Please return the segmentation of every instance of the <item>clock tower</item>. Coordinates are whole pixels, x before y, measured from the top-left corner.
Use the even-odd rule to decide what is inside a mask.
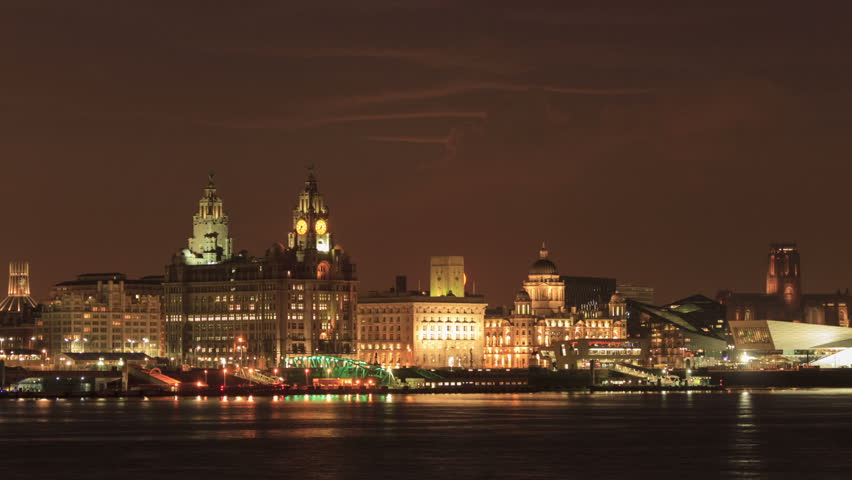
[[[323,195],[319,193],[316,178],[311,167],[303,190],[299,195],[298,202],[292,214],[292,229],[288,236],[288,248],[295,250],[300,261],[302,261],[306,252],[313,251],[324,253],[329,253],[332,248],[332,238],[329,225],[329,212],[324,200]]]

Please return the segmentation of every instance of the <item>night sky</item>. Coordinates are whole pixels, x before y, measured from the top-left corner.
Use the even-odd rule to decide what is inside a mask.
[[[545,239],[562,274],[608,276],[656,287],[658,304],[698,292],[713,296],[719,288],[760,291],[770,241],[798,241],[807,293],[852,286],[848,184],[852,175],[852,31],[843,2],[744,2],[698,7],[696,2],[669,2],[657,9],[635,7],[640,2],[482,2],[382,0],[304,2],[204,2],[114,2],[4,0],[0,8],[0,199],[3,209],[0,261],[30,260],[35,296],[43,300],[50,285],[84,272],[123,271],[132,276],[160,274],[174,251],[184,247],[208,172],[215,172],[237,247],[260,256],[273,242],[285,240],[292,208],[312,164],[331,211],[330,229],[358,265],[363,291],[390,287],[397,273],[427,284],[429,255],[464,255],[469,275],[492,304],[509,303]]]

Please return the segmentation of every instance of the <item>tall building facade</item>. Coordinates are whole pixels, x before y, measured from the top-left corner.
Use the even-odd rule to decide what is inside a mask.
[[[93,353],[122,352],[132,352],[143,353],[152,357],[162,356],[164,351],[164,320],[161,305],[163,277],[144,277],[140,279],[129,279],[122,273],[80,274],[77,279],[56,284],[51,290],[50,298],[43,306],[43,312],[35,327],[35,337],[46,349],[49,356],[53,357],[65,352]]]
[[[311,171],[288,219],[287,244],[276,243],[260,258],[243,253],[230,256],[225,255],[200,263],[188,261],[185,254],[176,255],[166,269],[165,295],[167,355],[173,362],[199,366],[210,366],[223,363],[240,363],[265,368],[279,365],[285,356],[318,354],[353,355],[355,347],[355,323],[357,299],[357,280],[355,266],[340,245],[335,244],[329,210]],[[227,219],[221,199],[214,190],[218,214]],[[217,238],[228,238],[228,245],[232,245],[228,229],[217,231]],[[211,196],[209,184],[203,197]]]
[[[393,367],[419,366],[425,368],[480,368],[483,364],[483,334],[485,310],[487,305],[483,297],[465,293],[463,256],[448,257],[432,257],[430,264],[430,279],[439,285],[430,284],[430,295],[398,288],[391,292],[371,294],[360,298],[358,308],[358,359],[371,363]],[[403,286],[406,282],[397,280],[397,285]]]
[[[767,257],[766,286],[765,293],[737,293],[730,291],[721,291],[718,296],[718,300],[725,305],[727,321],[775,320],[850,327],[849,310],[852,299],[848,289],[838,290],[834,293],[814,294],[807,294],[802,291],[800,256],[797,246],[792,243],[771,244]]]

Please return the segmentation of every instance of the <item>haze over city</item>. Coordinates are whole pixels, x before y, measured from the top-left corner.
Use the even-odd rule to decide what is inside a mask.
[[[594,275],[654,286],[661,302],[700,292],[712,297],[719,288],[760,291],[769,241],[797,241],[802,253],[804,290],[829,291],[850,286],[846,190],[850,173],[850,34],[841,12],[776,2],[646,9],[629,2],[612,5],[548,3],[532,8],[508,1],[468,6],[386,1],[257,4],[228,7],[189,2],[167,8],[100,2],[5,2],[0,20],[0,151],[5,233],[0,240],[0,266],[13,259],[30,261],[34,296],[44,297],[50,285],[87,271],[122,271],[134,276],[158,274],[191,233],[189,221],[209,172],[215,172],[237,247],[256,255],[287,236],[287,218],[308,166],[314,164],[341,243],[358,265],[362,291],[388,288],[398,273],[426,283],[429,255],[464,255],[469,276],[491,304],[507,304],[543,240],[563,275]]]

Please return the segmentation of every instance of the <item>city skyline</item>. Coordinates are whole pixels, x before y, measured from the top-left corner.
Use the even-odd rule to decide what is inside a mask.
[[[383,270],[392,272],[385,277],[377,278],[374,274],[367,277],[374,283],[368,284],[360,277],[363,273],[363,266],[359,271],[360,289],[363,295],[371,291],[382,291],[393,287],[393,280],[396,275],[403,275],[409,278],[411,289],[419,284],[421,290],[429,290],[428,260],[434,253],[427,250],[424,258],[399,258],[401,263],[415,266],[412,271],[390,271],[386,265]],[[114,268],[94,269],[85,269],[85,259],[80,259],[83,268],[74,273],[70,273],[47,284],[43,281],[39,281],[37,277],[30,281],[38,287],[33,288],[33,296],[39,301],[47,298],[49,291],[55,284],[84,273],[96,273],[117,271],[128,274],[132,277],[140,277],[154,275],[161,275],[162,271],[153,270],[147,271],[137,271],[122,267],[132,262],[116,261]],[[510,287],[485,280],[485,285],[497,285],[497,290],[509,291],[505,299],[498,299],[487,291],[483,290],[481,281],[476,271],[470,268],[466,268],[466,274],[470,276],[469,292],[476,288],[478,294],[484,295],[489,305],[494,306],[503,306],[510,305],[515,291]],[[585,271],[580,273],[585,276],[614,278],[621,282],[646,285],[657,289],[657,297],[660,301],[656,303],[662,304],[696,293],[696,290],[691,290],[689,285],[683,287],[677,295],[664,297],[659,294],[659,288],[653,284],[624,278],[616,272],[607,272]],[[761,256],[762,252],[754,252],[753,260],[757,259],[759,266],[755,273],[754,282],[738,282],[737,284],[746,286],[733,290],[752,292],[759,292],[764,289],[760,282],[765,271],[765,260]],[[273,239],[265,247],[251,249],[243,247],[238,234],[232,231],[235,241],[234,254],[247,249],[250,256],[262,256],[264,251],[275,243],[286,241],[286,233],[279,239]],[[565,271],[561,266],[561,259],[565,258],[565,254],[560,255],[558,246],[549,243],[550,250],[556,250],[556,254],[551,256],[555,261],[561,275],[574,275],[579,273],[574,271]],[[536,258],[532,255],[523,256],[524,252],[511,258],[507,258],[512,264],[519,263],[518,258],[524,263],[519,270],[518,274],[523,273],[531,262]],[[808,264],[804,266],[804,290],[808,291],[809,285],[821,285],[826,283],[822,281],[812,282],[807,281]],[[231,223],[238,225],[246,222],[240,222],[231,212],[233,203],[241,203],[230,200],[225,210],[232,219]],[[714,290],[697,292],[711,297],[727,288],[719,287]],[[213,171],[205,176],[200,174],[198,179],[206,179],[210,182],[215,175]],[[827,291],[844,290],[845,286],[827,287]],[[31,264],[39,265],[39,258],[24,260]],[[341,232],[341,222],[335,217],[335,228]],[[311,166],[296,170],[303,172],[314,170],[315,166]],[[169,258],[179,252],[180,248],[175,248],[168,254]],[[13,256],[9,258],[11,262],[22,260]],[[263,241],[255,239],[254,244],[259,244]],[[161,269],[165,269],[168,262],[164,262]],[[470,257],[482,259],[477,254]],[[207,183],[199,181],[199,185]],[[185,223],[183,229],[188,230]],[[282,217],[285,223],[287,218]],[[531,251],[538,252],[537,248]],[[334,198],[333,191],[330,196]],[[359,256],[355,254],[356,261]],[[424,265],[416,265],[420,262]],[[285,228],[282,223],[281,229]],[[340,203],[345,205],[345,201]],[[543,243],[548,243],[544,239]]]
[[[0,192],[11,233],[0,238],[0,263],[30,261],[34,295],[41,299],[52,284],[85,272],[120,270],[134,277],[159,273],[188,234],[187,222],[207,173],[215,171],[231,217],[236,249],[258,254],[284,237],[292,192],[297,191],[306,165],[314,164],[334,209],[336,228],[359,266],[363,290],[388,288],[398,273],[426,283],[430,255],[463,255],[478,289],[491,303],[506,304],[542,241],[546,241],[562,275],[602,276],[655,287],[660,303],[699,292],[712,297],[718,290],[761,291],[766,244],[796,240],[802,252],[804,291],[832,291],[850,286],[851,251],[845,247],[846,179],[852,172],[849,141],[849,36],[841,14],[776,5],[688,6],[663,11],[630,6],[522,8],[498,1],[491,10],[456,5],[451,14],[436,5],[368,1],[350,4],[204,8],[81,4],[38,9],[27,2],[8,2],[0,19],[0,60],[9,67],[0,83],[0,156],[4,162]]]
[[[297,478],[513,479],[548,478],[845,478],[852,464],[844,439],[852,432],[852,262],[849,185],[852,172],[852,31],[845,2],[698,2],[455,0],[198,1],[4,0],[0,2],[0,268],[8,294],[0,299],[0,414],[3,478],[90,479]]]

